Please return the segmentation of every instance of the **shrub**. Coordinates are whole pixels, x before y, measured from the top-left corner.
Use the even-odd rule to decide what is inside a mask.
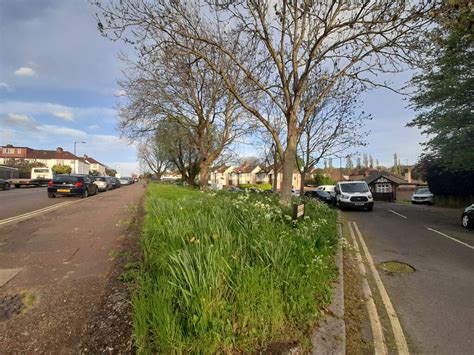
[[[142,270],[132,299],[134,335],[138,351],[148,353],[199,353],[240,352],[250,353],[264,350],[273,342],[301,339],[313,325],[322,307],[330,301],[330,283],[336,275],[333,258],[337,242],[336,213],[318,202],[307,202],[307,218],[296,223],[291,221],[290,212],[281,208],[275,197],[254,194],[210,193],[169,185],[152,184],[149,188],[145,205],[146,212],[141,241],[144,253]]]
[[[265,191],[266,190],[270,190],[272,189],[272,185],[268,183],[263,183],[261,184],[240,184],[239,187],[243,189],[246,189],[255,188],[259,190]]]
[[[70,166],[60,165],[55,165],[52,167],[52,171],[56,174],[70,174],[72,170],[72,169]]]

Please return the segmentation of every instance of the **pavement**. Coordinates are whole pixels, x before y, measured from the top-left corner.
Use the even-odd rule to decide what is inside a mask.
[[[385,323],[382,319],[382,338],[397,343],[396,322],[400,324],[401,347],[397,351],[403,354],[403,340],[407,343],[408,351],[412,353],[435,354],[472,354],[474,347],[472,332],[474,328],[474,231],[463,229],[460,224],[461,213],[462,209],[450,209],[433,206],[411,205],[392,203],[376,203],[373,212],[359,211],[343,212],[343,218],[357,236],[362,249],[360,253],[367,256],[364,261],[368,273],[374,271],[378,276],[385,291],[380,292],[380,288],[376,281],[370,282],[373,290],[377,290],[374,298],[377,304],[377,312],[388,319]],[[379,264],[388,261],[400,261],[413,267],[416,271],[409,273],[386,272],[380,269]],[[383,292],[393,308],[387,307]],[[389,345],[387,351],[397,348]],[[387,334],[387,327],[392,328]]]
[[[69,205],[61,205],[56,209],[47,211],[24,220],[13,220],[0,226],[0,272],[8,270],[10,276],[15,269],[15,275],[4,278],[4,284],[0,286],[0,296],[19,294],[28,300],[26,309],[16,316],[0,322],[0,353],[30,353],[34,352],[63,353],[77,352],[81,332],[90,318],[107,282],[115,256],[120,250],[132,219],[145,191],[139,183],[83,199],[75,197],[46,200],[60,203],[67,201]],[[16,196],[40,193],[47,194],[44,188],[12,191]],[[5,210],[4,200],[8,199],[14,205],[15,198],[3,194],[0,206]],[[25,211],[31,212],[31,208],[15,204],[16,213]]]

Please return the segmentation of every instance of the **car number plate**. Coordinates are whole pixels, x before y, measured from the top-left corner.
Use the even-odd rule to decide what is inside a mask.
[[[359,206],[364,205],[364,203],[358,202],[356,202],[355,205]]]
[[[57,192],[69,193],[70,191],[70,189],[57,189]]]

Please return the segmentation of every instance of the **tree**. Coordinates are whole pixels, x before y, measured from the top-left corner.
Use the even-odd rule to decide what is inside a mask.
[[[356,168],[359,169],[362,167],[361,162],[361,158],[358,156],[356,159]]]
[[[281,199],[284,204],[290,204],[292,179],[298,140],[309,119],[325,99],[334,86],[343,78],[351,78],[368,87],[385,84],[373,80],[379,72],[396,72],[401,70],[400,64],[420,60],[417,51],[423,43],[416,40],[432,20],[428,15],[437,6],[437,2],[424,2],[416,3],[401,1],[387,2],[369,1],[358,4],[348,1],[319,2],[315,1],[238,1],[218,0],[164,1],[128,0],[104,4],[98,0],[93,2],[101,9],[98,21],[99,30],[105,35],[115,40],[120,38],[140,49],[141,56],[147,56],[156,51],[169,50],[177,55],[194,57],[196,61],[203,61],[208,68],[220,76],[225,86],[243,108],[255,117],[272,135],[281,160],[283,173]],[[286,124],[283,140],[254,98],[249,92],[262,96],[278,108]],[[313,77],[318,77],[322,86],[315,96],[307,95]]]
[[[346,165],[345,163],[346,168],[346,172],[349,174],[353,169],[354,168],[353,163],[351,156],[346,156]]]
[[[19,177],[22,178],[30,178],[31,176],[31,172],[32,168],[39,167],[46,167],[46,165],[40,162],[31,162],[27,160],[23,159],[11,158],[6,160],[5,160],[4,164],[7,166],[17,168],[19,173]]]
[[[369,157],[369,166],[372,170],[374,167],[374,160],[372,156],[370,154]]]
[[[369,161],[367,153],[364,153],[363,156],[363,164],[364,168],[368,168],[369,166]]]
[[[106,176],[110,176],[115,177],[117,173],[118,172],[114,169],[113,169],[106,167],[105,170]]]
[[[182,179],[192,186],[196,185],[196,178],[199,173],[200,154],[196,147],[192,143],[192,137],[193,132],[170,117],[168,120],[160,122],[155,132],[156,141],[167,155],[172,165],[180,172]]]
[[[63,165],[54,165],[52,168],[53,173],[58,174],[70,174],[72,170],[73,169],[69,166]]]
[[[190,133],[189,142],[197,149],[200,159],[199,164],[200,188],[207,188],[210,168],[219,156],[233,141],[249,131],[249,121],[244,119],[244,113],[234,97],[226,88],[220,76],[215,72],[208,70],[204,62],[196,59],[194,55],[181,53],[177,55],[176,51],[172,49],[165,49],[161,51],[145,55],[139,51],[139,58],[135,63],[123,57],[129,67],[126,73],[126,78],[120,82],[121,87],[126,91],[129,102],[120,112],[121,121],[120,126],[123,132],[132,138],[155,129],[159,123],[172,117],[176,124],[183,126]],[[157,160],[154,153],[150,151],[150,159],[147,163],[157,175],[161,175],[159,168],[154,164]],[[145,159],[145,155],[141,154],[139,159]]]
[[[474,49],[473,26],[474,18],[472,10],[472,3],[465,1],[450,2],[444,10],[443,15],[438,18],[438,26],[431,32],[429,37],[435,48],[431,59],[423,68],[423,73],[412,78],[412,82],[417,88],[411,100],[412,107],[419,113],[407,126],[415,126],[421,129],[423,133],[430,137],[424,145],[425,154],[447,168],[461,170],[474,170],[474,151],[473,147],[474,125],[473,105],[474,101]]]
[[[379,161],[378,159],[375,160],[376,167],[378,170],[380,166]]]
[[[156,176],[158,180],[161,180],[163,173],[168,169],[171,164],[169,154],[166,150],[165,144],[160,143],[158,134],[154,134],[148,138],[138,146],[138,158],[147,170],[149,170]]]

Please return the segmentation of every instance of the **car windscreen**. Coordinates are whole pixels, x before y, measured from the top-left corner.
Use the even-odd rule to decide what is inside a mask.
[[[331,195],[327,192],[322,190],[320,190],[316,191],[317,194],[322,197],[328,197]]]
[[[58,175],[54,178],[54,182],[58,182],[65,183],[73,184],[79,181],[79,177],[73,176],[64,176]]]
[[[414,193],[419,194],[427,194],[431,193],[428,191],[430,190],[426,188],[422,188],[415,191],[417,192]]]
[[[341,184],[341,191],[343,192],[352,193],[356,192],[363,193],[368,192],[368,188],[366,184],[362,183],[349,183],[347,184]]]

